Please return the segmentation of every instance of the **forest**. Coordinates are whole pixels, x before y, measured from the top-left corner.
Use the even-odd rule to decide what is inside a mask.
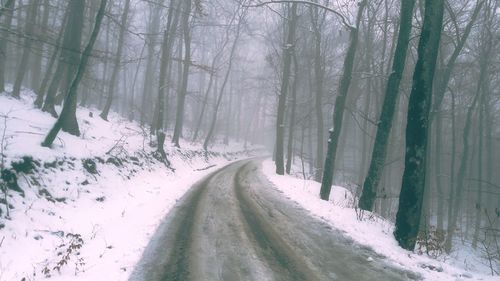
[[[207,152],[215,145],[241,142],[265,146],[273,157],[277,175],[290,174],[321,183],[320,199],[329,200],[332,184],[347,186],[354,192],[361,221],[373,213],[395,222],[394,235],[400,246],[410,251],[423,243],[428,251],[449,252],[465,243],[482,250],[498,265],[500,258],[500,173],[500,129],[500,2],[493,0],[113,0],[0,0],[0,92],[18,99],[24,88],[36,92],[34,107],[53,116],[54,124],[40,145],[50,148],[60,131],[81,136],[76,113],[82,107],[93,109],[96,118],[107,120],[111,111],[139,124],[149,134],[150,143],[167,162],[171,150],[198,143]],[[491,268],[492,274],[500,274],[493,261]]]

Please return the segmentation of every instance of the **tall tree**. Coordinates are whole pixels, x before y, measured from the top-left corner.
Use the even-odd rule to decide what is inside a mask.
[[[218,110],[222,101],[222,98],[231,73],[238,42],[241,34],[241,28],[245,17],[246,9],[241,11],[239,10],[235,13],[240,13],[238,20],[237,26],[236,27],[235,36],[228,59],[229,61],[225,76],[217,97],[209,129],[203,145],[204,150],[208,150],[208,146],[213,136],[217,119]]]
[[[156,106],[157,108],[158,114],[156,114],[157,120],[152,124],[155,124],[155,129],[158,140],[158,151],[163,156],[165,155],[163,147],[165,136],[163,132],[164,122],[165,96],[165,89],[169,86],[167,82],[168,80],[167,70],[170,66],[173,44],[175,40],[175,32],[180,14],[178,11],[181,2],[180,0],[174,9],[175,0],[171,0],[168,11],[167,20],[167,25],[164,31],[163,37],[160,70],[160,76],[158,88],[158,93]]]
[[[5,4],[5,6],[1,8],[0,20],[3,20],[4,29],[0,33],[0,88],[0,92],[5,92],[5,68],[7,57],[7,45],[9,34],[9,30],[12,21],[15,2],[14,0],[8,0]]]
[[[62,49],[60,53],[59,61],[46,95],[42,109],[45,112],[49,112],[52,116],[57,117],[57,112],[55,111],[56,93],[65,74],[69,80],[73,77],[72,73],[68,73],[74,68],[70,66],[78,65],[80,59],[81,37],[83,28],[84,14],[85,1],[69,1],[66,12],[68,14],[67,25],[64,31]]]
[[[112,74],[110,79],[109,86],[107,93],[107,99],[104,108],[101,113],[100,116],[102,119],[107,121],[109,112],[110,111],[113,100],[115,89],[117,82],[118,75],[120,70],[120,62],[122,58],[122,54],[123,50],[125,34],[127,29],[127,23],[129,11],[130,4],[130,0],[125,0],[125,4],[120,23],[120,28],[118,40],[117,45],[117,49],[114,60],[114,66]]]
[[[44,140],[42,146],[48,147],[52,146],[54,140],[61,129],[72,134],[76,135],[80,134],[76,117],[76,107],[78,86],[84,74],[89,58],[98,35],[105,11],[107,0],[101,0],[100,6],[96,16],[95,23],[87,45],[84,50],[79,63],[75,77],[72,82],[63,104],[63,108],[60,115]],[[73,2],[79,2],[78,0]]]
[[[336,158],[338,145],[343,123],[343,116],[348,93],[352,78],[353,67],[359,39],[358,33],[360,24],[364,9],[368,0],[364,0],[359,4],[356,19],[355,26],[347,26],[350,30],[350,41],[344,61],[342,77],[340,82],[338,94],[336,98],[334,107],[333,124],[334,128],[329,131],[329,135],[327,153],[325,161],[324,170],[320,192],[320,198],[323,200],[329,200],[332,184]]]
[[[444,6],[444,0],[425,0],[425,8],[424,19],[418,47],[418,57],[413,76],[412,88],[409,100],[407,117],[405,166],[403,176],[395,229],[394,235],[400,246],[408,250],[413,250],[415,246],[419,228],[425,184],[427,147],[428,141],[427,135],[429,124],[429,118],[432,96],[432,91],[435,69],[441,35]]]
[[[179,140],[182,134],[182,130],[184,121],[184,113],[185,101],[187,93],[189,74],[189,70],[191,63],[191,37],[190,16],[192,8],[192,0],[185,0],[185,5],[182,11],[183,15],[182,22],[182,26],[184,41],[184,60],[182,78],[181,86],[179,90],[177,99],[176,116],[174,131],[172,142],[176,147],[180,147],[180,143]]]
[[[278,104],[276,130],[275,159],[276,169],[276,173],[283,176],[285,172],[284,157],[284,145],[285,121],[286,101],[289,89],[292,58],[295,47],[295,35],[297,23],[297,3],[293,2],[289,12],[287,38],[283,51],[283,71],[280,92],[278,99]]]
[[[317,125],[317,136],[315,168],[315,173],[314,177],[316,181],[321,182],[323,171],[324,140],[324,130],[323,107],[323,92],[324,88],[325,64],[325,59],[322,53],[321,45],[322,43],[322,31],[321,29],[324,23],[326,16],[326,11],[319,12],[319,8],[311,6],[310,9],[312,29],[313,29],[314,47],[314,72],[315,100],[314,107]]]
[[[387,154],[387,149],[389,142],[389,138],[392,125],[399,92],[399,88],[406,62],[406,56],[410,38],[413,12],[416,0],[401,0],[401,6],[399,32],[397,44],[395,51],[391,73],[388,79],[381,114],[376,126],[378,126],[368,173],[364,181],[363,186],[362,194],[359,201],[359,207],[364,210],[372,211],[374,202],[376,197],[376,190],[380,181]]]
[[[26,74],[30,55],[31,51],[31,47],[33,43],[33,35],[34,27],[36,22],[37,6],[37,2],[34,0],[30,0],[28,7],[28,11],[25,24],[24,31],[24,37],[25,37],[22,56],[18,66],[17,71],[15,82],[13,88],[12,96],[18,98],[20,97],[20,91],[22,83]]]

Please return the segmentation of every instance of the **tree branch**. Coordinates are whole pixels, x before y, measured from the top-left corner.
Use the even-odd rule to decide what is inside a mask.
[[[310,5],[318,7],[334,14],[338,16],[341,20],[342,24],[346,27],[351,30],[356,29],[355,26],[351,25],[348,21],[346,17],[334,9],[324,5],[317,3],[305,0],[268,0],[270,1],[261,2],[254,4],[250,5],[246,5],[244,6],[251,7],[260,7],[265,6],[270,4],[285,3],[296,3]]]

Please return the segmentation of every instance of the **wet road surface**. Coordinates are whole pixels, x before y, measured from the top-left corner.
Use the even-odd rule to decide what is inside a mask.
[[[393,267],[384,258],[365,246],[359,245],[325,223],[313,217],[295,203],[287,199],[276,190],[260,171],[260,162],[256,160],[243,160],[229,165],[209,175],[193,186],[163,221],[147,247],[140,261],[131,276],[130,281],[197,280],[353,280],[414,280],[419,278],[414,273]]]

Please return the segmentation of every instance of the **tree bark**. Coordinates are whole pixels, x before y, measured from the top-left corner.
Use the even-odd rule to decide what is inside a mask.
[[[95,24],[88,43],[81,57],[77,72],[70,87],[63,104],[63,108],[60,115],[52,128],[41,145],[45,147],[51,147],[59,131],[62,129],[72,134],[79,135],[78,123],[76,121],[76,112],[77,90],[86,68],[89,58],[98,35],[102,20],[103,19],[107,0],[102,0],[96,16]],[[76,123],[76,127],[72,126]],[[78,0],[73,2],[79,2]]]
[[[417,63],[414,70],[412,88],[409,100],[407,117],[405,166],[403,177],[398,210],[396,217],[396,228],[394,232],[395,237],[401,247],[410,251],[414,249],[419,228],[425,184],[426,172],[427,135],[429,124],[429,118],[432,96],[432,89],[436,63],[442,27],[444,7],[444,0],[426,0],[424,20],[419,42]]]
[[[53,117],[58,117],[54,107],[56,100],[56,96],[57,90],[64,75],[68,70],[68,65],[78,65],[80,58],[80,53],[81,37],[83,26],[85,1],[71,1],[68,5],[67,9],[68,17],[68,21],[64,33],[62,49],[60,55],[58,65],[48,89],[42,109],[42,111],[50,113]]]
[[[382,172],[386,159],[390,133],[394,117],[398,96],[400,84],[406,62],[406,56],[410,38],[414,6],[416,1],[414,0],[401,0],[401,13],[398,39],[393,62],[392,71],[388,79],[382,109],[378,123],[377,131],[373,148],[372,155],[368,172],[363,184],[362,194],[359,201],[359,208],[369,211],[373,211],[373,205],[376,198],[376,191],[381,178]]]

